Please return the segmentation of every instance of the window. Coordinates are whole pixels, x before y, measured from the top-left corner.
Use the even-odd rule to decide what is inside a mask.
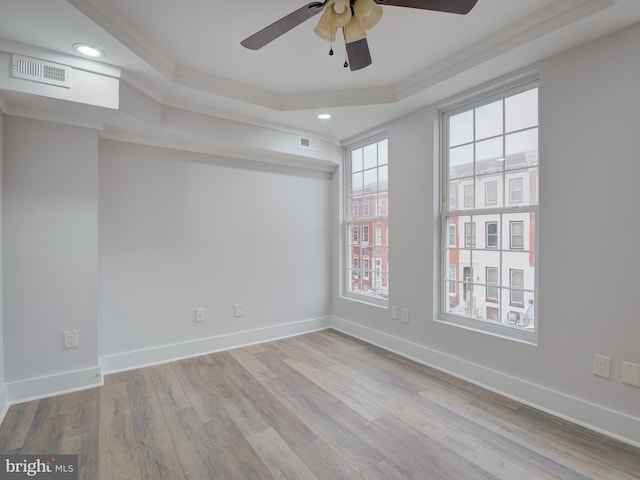
[[[519,177],[509,179],[509,195],[510,203],[512,204],[523,203],[523,178]]]
[[[523,292],[524,284],[524,271],[517,269],[510,269],[510,304],[513,306],[524,306],[524,296]]]
[[[448,245],[451,246],[455,246],[456,244],[456,225],[454,224],[450,224],[449,226],[448,239]]]
[[[490,221],[485,223],[486,229],[486,248],[498,248],[498,222],[494,221]]]
[[[464,207],[467,208],[472,208],[474,204],[474,196],[473,185],[465,185],[464,188]]]
[[[350,233],[346,237],[344,260],[346,281],[343,293],[345,297],[363,299],[375,304],[386,305],[389,291],[388,233],[388,141],[384,139],[374,139],[347,148],[345,163],[345,205],[351,208],[345,208],[345,231]],[[353,274],[358,270],[354,261],[356,257],[360,259],[361,276]]]
[[[497,180],[492,180],[494,181],[489,181],[485,183],[485,205],[497,205]]]
[[[486,281],[487,285],[486,292],[486,300],[490,302],[497,302],[499,297],[499,288],[491,285],[499,285],[498,276],[498,267],[486,267]]]
[[[449,295],[455,295],[456,293],[456,281],[455,283],[456,275],[456,266],[454,265],[449,265],[448,279],[452,279],[448,282],[448,291]]]
[[[442,166],[441,243],[440,320],[472,329],[528,341],[536,341],[538,325],[535,320],[538,203],[539,199],[538,92],[537,82],[530,82],[455,106],[442,113]],[[464,248],[451,240],[452,232],[464,225]],[[460,188],[463,193],[462,205],[457,205],[451,191]],[[484,238],[476,239],[476,226],[484,231]],[[462,272],[461,279],[452,276],[452,272]]]
[[[475,247],[475,223],[470,222],[466,222],[468,223],[465,223],[465,247],[467,248],[471,248]]]
[[[369,225],[363,225],[363,229],[362,242],[364,244],[368,244],[369,242]]]
[[[450,187],[449,188],[449,205],[455,208],[456,204],[456,188],[452,186]]]
[[[510,249],[524,249],[524,221],[510,221]]]

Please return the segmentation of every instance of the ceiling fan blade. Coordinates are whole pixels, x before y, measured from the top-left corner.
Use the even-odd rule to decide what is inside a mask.
[[[368,45],[367,39],[365,38],[346,44],[346,49],[350,70],[353,71],[361,69],[371,64],[372,62]]]
[[[300,24],[322,11],[328,0],[321,2],[317,1],[308,4],[296,10],[240,42],[247,49],[258,50]]]
[[[377,4],[384,5],[396,6],[430,10],[467,15],[479,0],[374,0]]]

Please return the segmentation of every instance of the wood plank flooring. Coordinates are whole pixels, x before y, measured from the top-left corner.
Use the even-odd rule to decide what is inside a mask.
[[[424,366],[415,363],[330,329],[264,344],[107,376],[103,387],[11,406],[0,429],[0,453],[79,454],[81,480],[279,479],[454,480],[479,479],[572,479],[625,480],[640,479],[640,450],[540,412]]]

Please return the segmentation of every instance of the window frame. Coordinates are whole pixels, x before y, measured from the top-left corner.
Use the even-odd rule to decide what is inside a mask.
[[[457,225],[472,222],[480,215],[500,215],[501,219],[498,226],[498,247],[490,247],[486,250],[503,252],[507,251],[503,234],[507,222],[501,217],[514,213],[529,213],[535,220],[530,227],[531,233],[524,228],[523,237],[529,235],[529,240],[523,238],[524,248],[515,251],[528,253],[533,258],[535,271],[532,286],[527,289],[519,289],[523,296],[523,303],[516,306],[527,308],[528,303],[536,312],[539,301],[539,267],[540,261],[539,236],[540,214],[539,184],[541,168],[540,147],[541,143],[540,84],[536,74],[527,74],[514,81],[507,80],[492,87],[486,87],[475,94],[467,92],[464,96],[440,105],[440,148],[439,169],[440,208],[439,212],[440,240],[435,248],[440,261],[440,274],[436,289],[437,307],[435,321],[485,334],[489,334],[506,339],[537,345],[540,326],[540,320],[536,318],[533,328],[516,328],[503,322],[484,321],[448,312],[449,287],[447,258],[448,236],[448,219],[458,217]],[[536,180],[535,191],[530,192],[531,198],[526,197],[524,190],[526,180],[522,176],[522,201],[513,203],[508,180],[512,178],[508,174],[517,174],[518,168],[505,167],[501,171],[502,185],[498,182],[498,201],[502,190],[502,202],[497,205],[465,207],[450,204],[450,180],[457,180],[458,185],[471,179],[475,198],[478,185],[477,180],[482,177],[484,172],[475,172],[468,177],[449,178],[448,151],[456,145],[449,146],[448,133],[448,118],[455,115],[528,91],[537,88],[537,123],[521,130],[536,128],[538,137],[537,144]],[[506,288],[503,282],[497,286],[500,298]],[[503,305],[501,317],[509,313],[508,308]],[[502,138],[512,133],[503,127]],[[533,294],[533,299],[527,300],[527,294]],[[502,259],[497,271],[502,272]],[[474,147],[481,138],[471,143]],[[465,233],[465,246],[467,240]]]
[[[388,173],[390,160],[389,149],[389,139],[387,133],[381,133],[375,136],[361,139],[344,147],[344,162],[341,170],[342,190],[341,246],[339,294],[341,298],[380,307],[388,308],[389,299],[389,280],[388,181]],[[350,273],[353,269],[350,258],[359,253],[359,279],[354,281]],[[357,174],[364,174],[365,184],[361,194],[352,184],[352,178]],[[367,215],[364,204],[358,209],[358,215],[354,217],[352,208],[346,208],[356,199],[361,202],[369,202]],[[349,231],[352,225],[363,226],[359,230],[359,244],[353,244],[353,239]],[[375,175],[373,183],[367,181],[367,173]],[[363,162],[352,170],[352,161]],[[367,164],[367,159],[375,159],[375,164]],[[373,190],[368,190],[367,185],[375,185]],[[379,263],[382,269],[374,268]],[[379,239],[377,227],[381,229]],[[355,152],[361,148],[362,153]]]

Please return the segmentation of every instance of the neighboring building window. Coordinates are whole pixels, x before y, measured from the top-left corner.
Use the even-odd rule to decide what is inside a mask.
[[[470,184],[464,186],[464,207],[467,208],[472,208],[474,204],[474,191],[473,186],[474,185]]]
[[[448,277],[450,280],[448,283],[448,289],[449,295],[455,295],[456,293],[456,266],[454,265],[449,265],[449,268]]]
[[[372,303],[386,305],[389,291],[388,230],[388,139],[378,139],[349,147],[346,152],[345,171],[345,204],[352,207],[345,209],[345,227],[347,232],[351,232],[348,236],[345,252],[346,278],[345,296],[363,298]],[[360,258],[362,275],[357,276],[347,270],[355,269],[353,258]],[[363,205],[360,209],[353,205]],[[372,240],[369,235],[375,235]]]
[[[524,221],[510,221],[510,249],[524,249]]]
[[[509,198],[511,204],[519,204],[523,202],[523,195],[524,197],[523,188],[523,177],[517,177],[509,179]]]
[[[486,290],[486,301],[497,302],[499,297],[499,288],[492,285],[499,285],[498,274],[498,267],[486,267],[486,281],[487,285]]]
[[[538,329],[535,317],[538,204],[539,200],[538,89],[536,81],[470,101],[442,113],[443,143],[442,148],[441,183],[448,193],[442,197],[441,211],[443,243],[441,247],[442,268],[440,314],[442,320],[480,330],[520,339],[534,339]],[[451,242],[451,232],[464,224],[464,249]],[[451,190],[463,185],[463,206],[458,206],[451,200]],[[476,224],[485,237],[476,243]],[[451,271],[462,272],[461,279],[452,279]],[[458,294],[452,297],[452,281]]]
[[[356,278],[358,278],[360,272],[359,269],[359,261],[357,256],[354,256],[353,259],[353,270],[352,275]]]
[[[510,269],[510,301],[511,305],[516,306],[524,306],[524,271],[519,269]]]
[[[448,245],[451,246],[455,246],[456,244],[456,226],[455,224],[451,224],[447,227],[449,228],[448,233]]]
[[[492,180],[494,181],[489,181],[485,183],[485,205],[497,205],[497,180]]]
[[[468,222],[466,223],[465,224],[465,247],[467,248],[471,248],[475,247],[475,222]]]
[[[494,221],[489,221],[491,222],[486,222],[485,226],[486,230],[486,248],[498,248],[498,222]]]

